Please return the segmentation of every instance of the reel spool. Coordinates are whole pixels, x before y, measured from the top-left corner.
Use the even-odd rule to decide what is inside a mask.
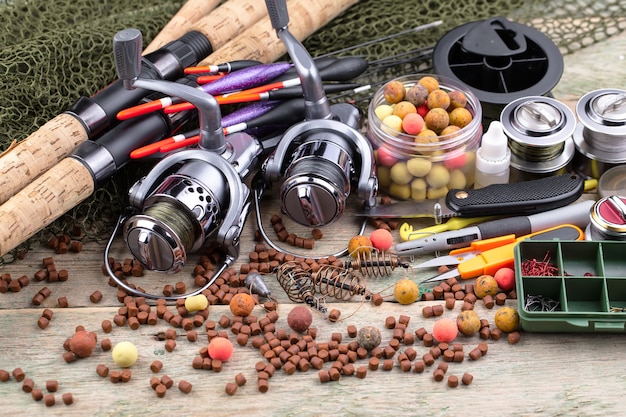
[[[490,121],[499,120],[499,113],[505,105],[521,97],[547,95],[558,82],[562,74],[564,65],[562,55],[557,47],[547,36],[528,26],[511,22],[501,16],[490,19],[468,23],[451,30],[440,39],[435,46],[432,57],[434,72],[467,85],[478,98],[483,108],[483,123],[488,125]]]

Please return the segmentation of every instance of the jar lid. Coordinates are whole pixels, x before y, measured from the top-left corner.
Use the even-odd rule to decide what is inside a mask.
[[[597,132],[601,134],[618,135],[622,135],[626,134],[626,91],[618,89],[602,89],[590,92],[579,99],[576,108],[576,112],[581,123],[592,132]]]
[[[626,236],[626,197],[613,195],[601,199],[596,202],[592,208],[590,216],[591,223],[597,228],[603,232],[611,235]]]
[[[506,134],[510,139],[527,145],[547,147],[562,143],[572,135],[576,126],[574,113],[565,105],[554,99],[541,96],[532,96],[518,99],[508,104],[501,113],[501,122]]]
[[[626,165],[619,165],[605,171],[600,177],[598,185],[598,194],[601,199],[612,195],[626,195]]]

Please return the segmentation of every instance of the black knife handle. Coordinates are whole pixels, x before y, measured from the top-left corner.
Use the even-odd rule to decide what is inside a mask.
[[[557,208],[562,207],[577,200],[582,195],[584,188],[584,180],[578,175],[570,174],[546,177],[540,179],[507,184],[495,184],[479,189],[451,189],[446,196],[446,203],[450,209],[457,212],[459,216],[470,217],[509,214],[513,212],[517,215],[524,215],[533,214]]]

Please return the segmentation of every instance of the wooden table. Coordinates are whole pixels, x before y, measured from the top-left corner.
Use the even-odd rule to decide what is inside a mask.
[[[142,325],[136,330],[115,326],[108,335],[101,328],[102,321],[113,317],[121,305],[102,272],[103,244],[90,243],[79,253],[56,254],[44,247],[34,249],[23,259],[0,269],[14,278],[26,275],[32,278],[44,258],[52,256],[58,269],[67,269],[69,281],[52,283],[34,281],[17,293],[0,294],[0,368],[11,372],[18,367],[46,394],[45,381],[56,380],[60,383],[55,405],[50,407],[32,399],[13,378],[0,384],[0,408],[4,415],[167,415],[201,416],[212,415],[356,415],[371,416],[394,415],[499,415],[621,415],[626,375],[622,365],[625,357],[622,334],[556,334],[522,333],[520,342],[511,346],[505,339],[487,340],[488,354],[476,361],[468,359],[466,354],[482,340],[477,336],[459,336],[456,341],[463,345],[466,356],[463,362],[450,364],[447,375],[469,373],[474,377],[471,385],[452,388],[433,379],[434,364],[423,373],[403,372],[395,361],[393,370],[368,371],[366,377],[342,376],[338,382],[321,383],[316,370],[288,375],[280,369],[269,379],[269,392],[258,392],[255,363],[265,360],[257,348],[235,344],[234,354],[220,372],[192,369],[192,360],[207,343],[202,327],[198,328],[200,336],[196,343],[188,342],[179,328],[176,349],[170,353],[157,335],[172,327],[160,319],[156,325]],[[602,44],[566,57],[566,67],[562,83],[555,90],[555,96],[573,105],[576,96],[596,88],[623,86],[626,80],[622,54],[625,36],[617,36]],[[313,326],[318,329],[317,342],[328,342],[334,333],[341,333],[344,344],[349,342],[347,327],[372,325],[381,329],[384,347],[389,343],[393,333],[384,326],[386,317],[410,316],[409,332],[423,327],[431,331],[435,319],[422,317],[422,308],[443,302],[418,302],[407,306],[387,301],[380,306],[357,301],[328,304],[342,312],[341,321],[334,323],[315,312]],[[139,348],[139,359],[133,367],[131,381],[116,384],[96,373],[97,364],[105,364],[112,370],[117,369],[109,352],[103,352],[98,344],[92,356],[67,364],[63,358],[63,343],[80,325],[96,333],[99,341],[108,337],[112,342],[131,341]],[[359,227],[348,211],[339,223],[323,229],[325,237],[316,243],[313,254],[322,255],[342,249]],[[435,272],[396,269],[391,277],[367,279],[367,287],[374,292],[390,294],[393,283],[402,276],[420,280]],[[191,283],[191,272],[197,258],[192,258],[184,271],[173,277],[152,273],[132,280],[150,290],[159,290],[164,284],[182,280]],[[163,398],[158,398],[150,386],[150,378],[167,374],[176,383],[183,379],[193,384],[193,390],[186,395],[173,386]],[[294,307],[270,273],[265,279],[277,298],[279,317],[275,327],[287,329],[286,315]],[[234,266],[237,270],[254,246],[254,216],[250,216],[242,238],[240,258]],[[232,396],[225,394],[225,387],[241,372],[248,381]],[[44,285],[52,289],[52,295],[40,306],[34,306],[30,300]],[[55,314],[48,328],[41,330],[36,324],[44,309],[49,307]],[[209,320],[218,321],[222,315],[231,316],[228,306],[209,307]],[[110,254],[119,260],[130,256],[121,241],[117,238]],[[487,309],[479,301],[475,308],[481,318],[489,320],[492,326],[496,309]],[[416,351],[418,359],[429,350],[418,340],[413,346],[400,345],[401,352],[410,347]],[[90,302],[89,295],[98,289],[105,295],[98,304]],[[149,368],[154,359],[163,361],[163,369],[156,375]],[[458,302],[454,310],[445,310],[442,317],[456,318],[461,309]],[[74,403],[68,406],[61,402],[61,393],[73,393]],[[614,70],[610,76],[588,68],[596,65]],[[288,223],[289,230],[304,237],[308,231]],[[267,228],[270,214],[279,214],[275,206],[265,206]],[[58,297],[67,297],[69,308],[58,308]],[[258,305],[253,313],[262,318],[266,314]],[[416,228],[430,224],[424,221],[413,223]],[[595,76],[581,75],[583,67]],[[367,365],[367,359],[361,359],[356,365]],[[585,86],[576,92],[572,85]],[[229,338],[234,341],[236,336],[228,331]],[[598,57],[611,62],[605,65]],[[516,306],[510,299],[507,305]]]

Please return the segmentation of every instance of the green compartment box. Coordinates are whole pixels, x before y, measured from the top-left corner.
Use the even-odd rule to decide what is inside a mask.
[[[515,261],[516,285],[522,330],[530,332],[626,332],[626,242],[618,241],[538,241],[524,240],[515,247]],[[545,275],[549,271],[551,276]]]

